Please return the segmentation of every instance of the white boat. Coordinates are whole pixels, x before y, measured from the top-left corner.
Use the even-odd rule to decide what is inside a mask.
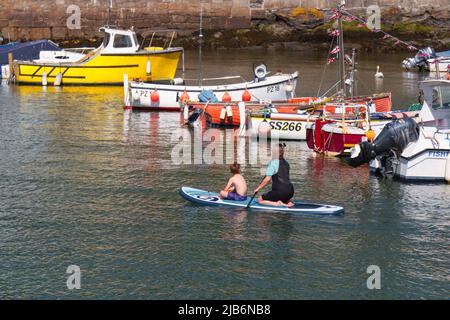
[[[243,101],[248,102],[275,101],[282,101],[290,99],[294,97],[299,76],[298,72],[290,74],[277,73],[271,76],[267,76],[267,72],[259,73],[256,69],[254,81],[227,84],[213,85],[186,85],[184,79],[176,79],[170,84],[165,84],[138,82],[134,81],[129,82],[126,76],[124,80],[125,95],[124,104],[125,108],[148,110],[180,111],[182,100],[187,100],[195,102],[199,101],[199,94],[203,91],[212,91],[218,101]],[[224,82],[233,79],[242,78],[238,76],[228,77],[203,79],[203,82],[212,81],[220,81]]]
[[[421,83],[421,88],[424,93],[424,102],[417,121],[398,120],[387,126],[380,134],[373,144],[364,143],[354,148],[349,164],[356,166],[370,161],[370,168],[372,172],[393,176],[408,180],[443,181],[450,182],[450,80],[426,80]]]
[[[429,71],[435,73],[447,73],[450,67],[450,57],[445,57],[447,58],[442,58],[432,59],[428,61],[429,65]]]
[[[259,137],[264,135],[268,138],[282,140],[306,140],[306,128],[308,124],[314,122],[318,116],[309,114],[307,111],[298,111],[298,113],[279,113],[276,108],[272,108],[270,113],[261,112],[255,113],[250,113],[247,128],[249,137]]]

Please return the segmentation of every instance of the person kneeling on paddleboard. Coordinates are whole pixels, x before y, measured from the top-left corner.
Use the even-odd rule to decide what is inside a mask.
[[[240,201],[247,201],[247,186],[246,182],[244,178],[240,172],[240,165],[236,162],[230,166],[230,170],[233,175],[229,180],[227,185],[226,185],[225,189],[220,192],[220,197],[225,200]]]
[[[291,201],[294,195],[294,188],[290,180],[290,167],[288,162],[284,158],[286,144],[283,143],[278,145],[273,151],[274,159],[269,164],[266,172],[266,176],[260,185],[255,191],[255,195],[268,184],[269,184],[272,179],[272,190],[259,197],[258,202],[264,205],[278,206],[293,207],[294,205]]]

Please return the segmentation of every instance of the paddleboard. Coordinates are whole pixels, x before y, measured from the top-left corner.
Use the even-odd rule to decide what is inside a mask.
[[[257,199],[254,199],[249,207],[250,209],[270,211],[284,212],[296,214],[305,214],[328,215],[341,215],[345,212],[343,207],[330,205],[299,202],[295,202],[295,206],[291,208],[262,205],[258,203]],[[187,187],[181,187],[179,191],[180,195],[187,200],[194,203],[210,206],[224,206],[242,208],[246,208],[252,198],[250,196],[247,201],[238,201],[224,200],[220,198],[218,193]]]

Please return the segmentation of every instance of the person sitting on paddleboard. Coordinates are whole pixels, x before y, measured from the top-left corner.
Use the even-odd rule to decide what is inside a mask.
[[[255,191],[255,195],[268,184],[269,184],[272,179],[272,190],[260,196],[258,200],[259,204],[274,206],[280,206],[293,207],[294,205],[291,201],[294,195],[294,188],[290,180],[290,167],[288,162],[284,159],[284,155],[286,144],[278,144],[278,147],[273,150],[274,159],[269,164],[266,172],[266,176],[260,185]]]
[[[225,200],[240,201],[247,201],[247,185],[245,180],[240,171],[240,165],[236,162],[230,166],[230,170],[233,175],[229,180],[227,185],[226,185],[225,189],[220,192],[220,197]]]

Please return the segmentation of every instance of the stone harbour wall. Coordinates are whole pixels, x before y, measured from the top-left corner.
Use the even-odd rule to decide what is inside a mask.
[[[219,39],[223,34],[235,37],[240,31],[271,26],[277,30],[277,34],[289,35],[287,41],[296,40],[292,36],[293,32],[300,33],[304,30],[313,29],[325,23],[325,13],[337,5],[338,0],[202,0],[112,0],[113,6],[110,17],[110,24],[126,28],[134,27],[138,33],[146,29],[167,28],[180,30],[181,37],[188,37],[199,29],[200,6],[203,6],[205,31],[215,30],[215,39]],[[98,28],[107,23],[109,0],[0,0],[0,29],[4,39],[17,40],[50,39],[59,42],[81,40],[95,42],[99,36]],[[445,39],[448,32],[450,0],[346,0],[346,7],[351,11],[364,15],[367,6],[378,4],[382,10],[382,22],[388,24],[428,24],[438,38],[440,32]],[[73,15],[78,13],[75,8],[79,8],[79,28],[68,27],[68,23]],[[415,30],[409,30],[412,34]],[[234,35],[229,33],[235,31]]]

